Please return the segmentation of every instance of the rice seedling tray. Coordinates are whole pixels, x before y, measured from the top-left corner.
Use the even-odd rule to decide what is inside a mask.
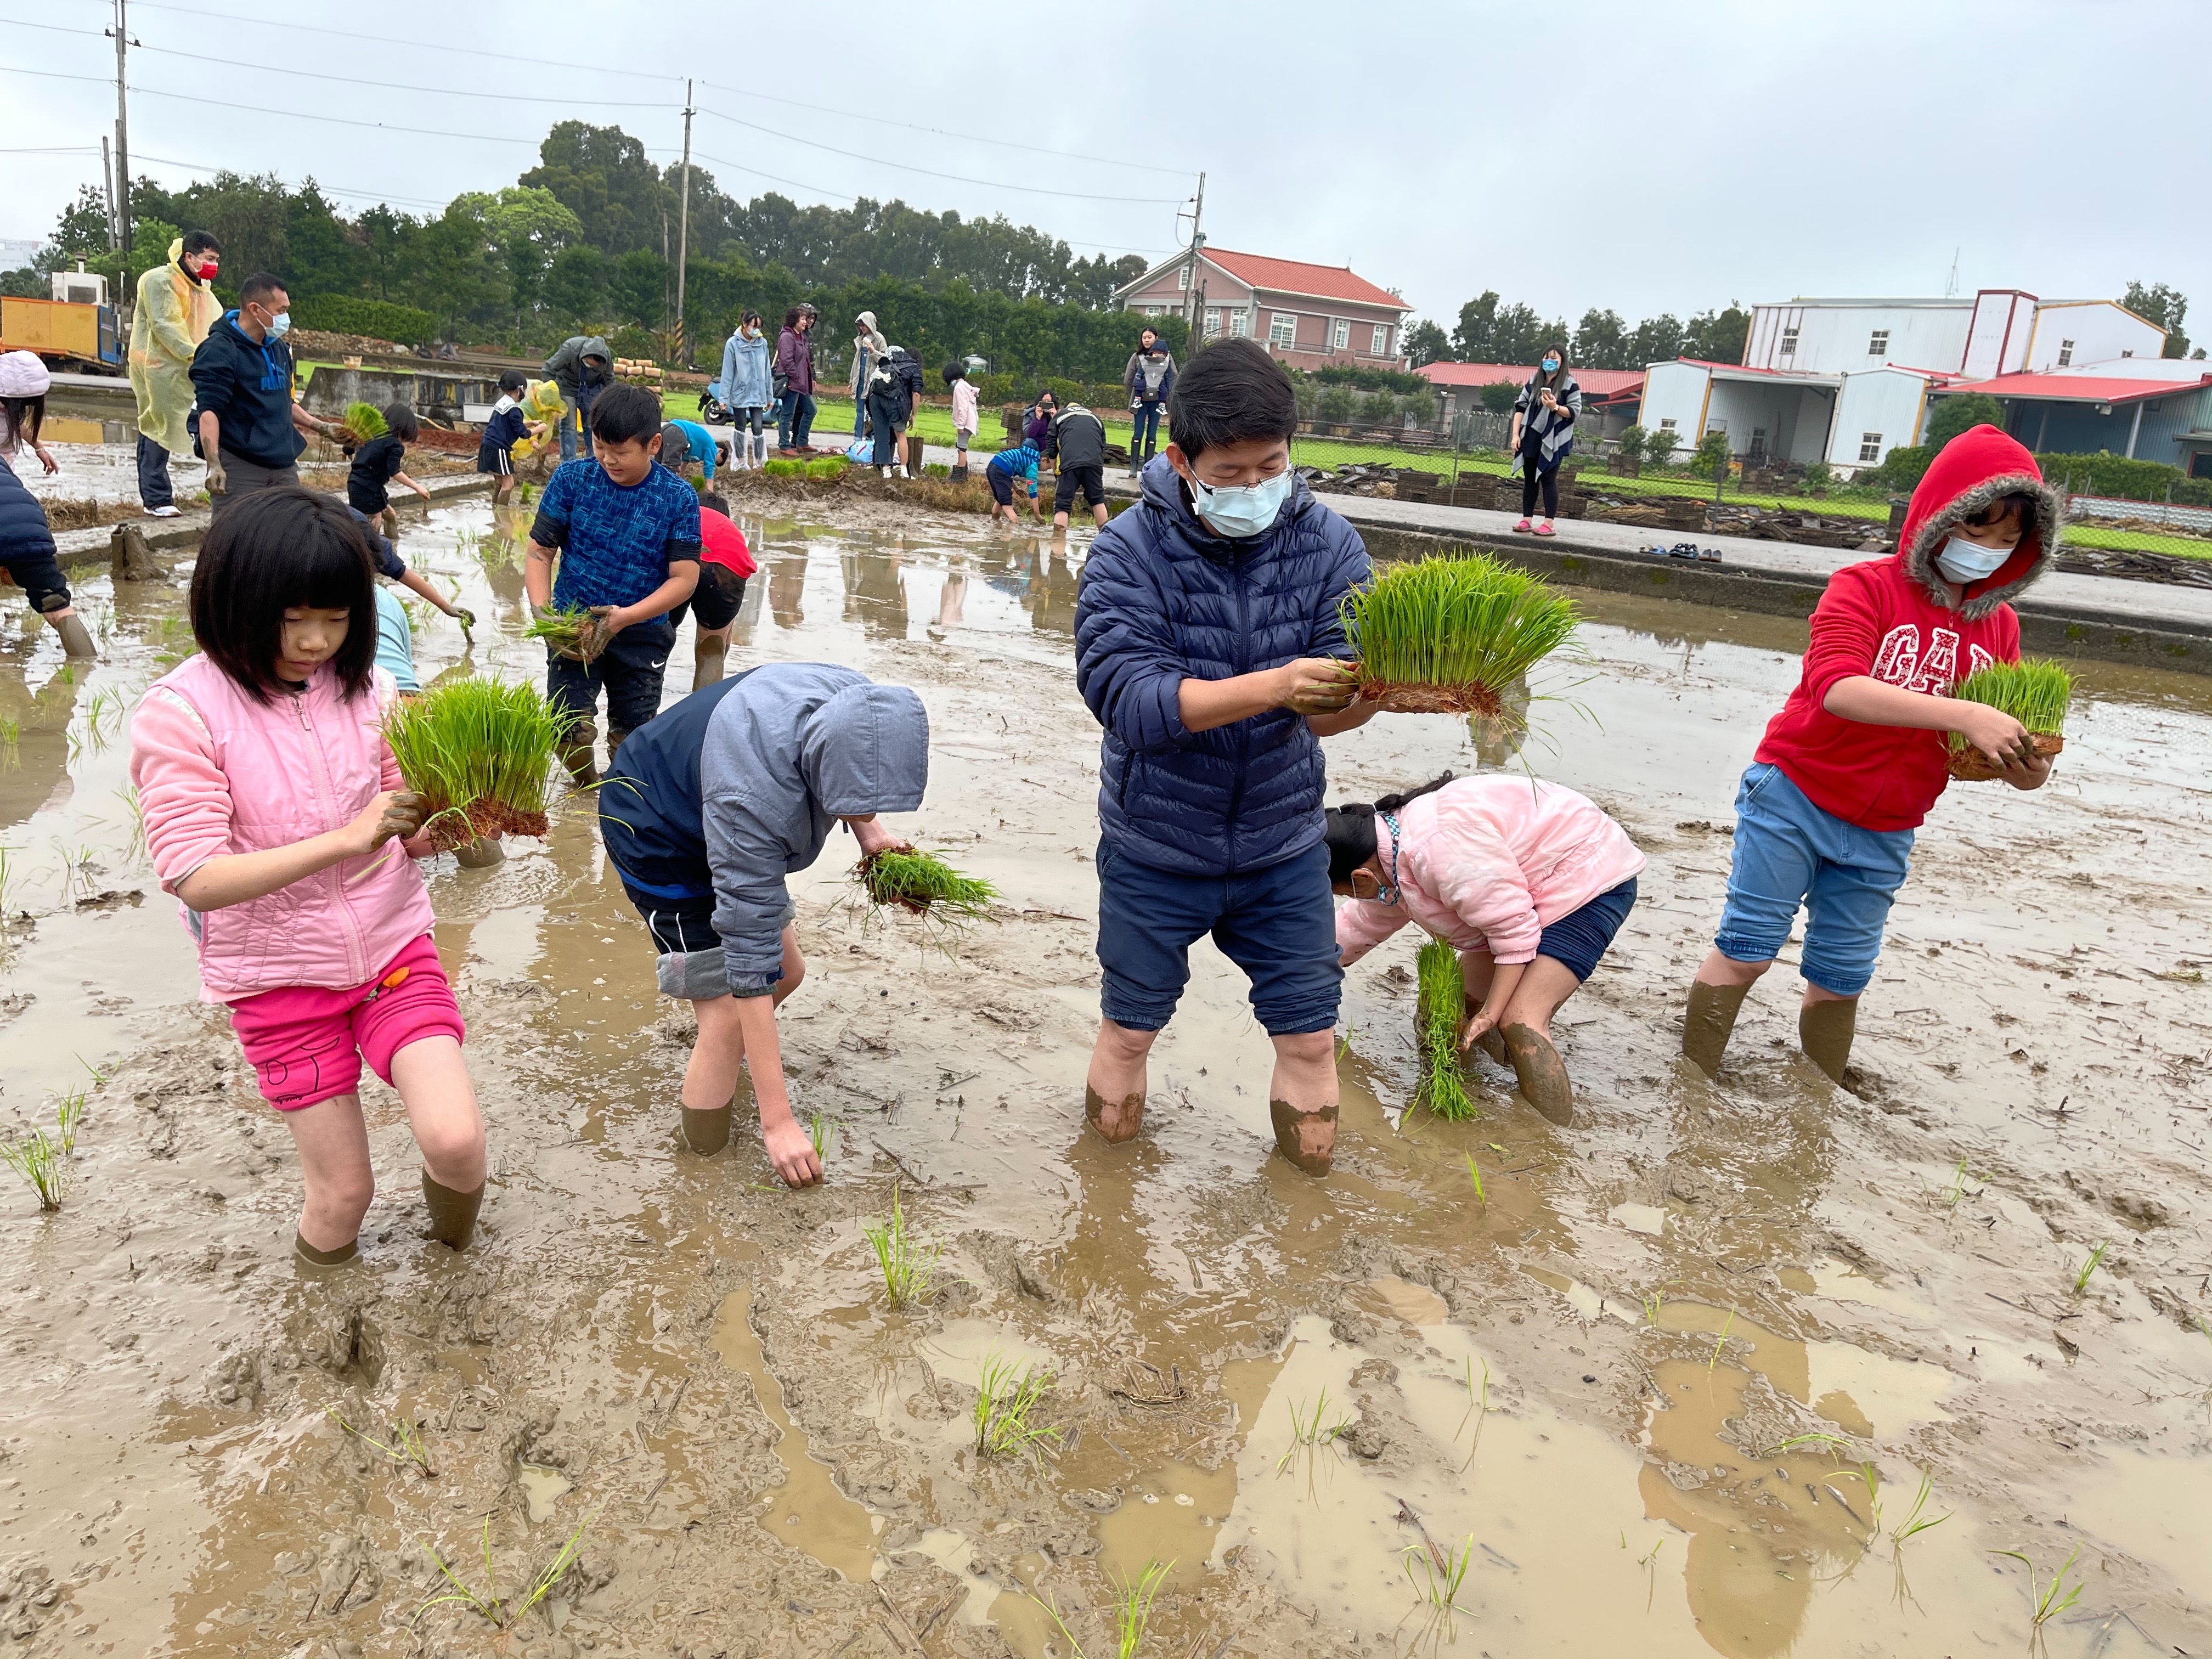
[[[386,720],[386,735],[410,788],[425,799],[425,829],[434,849],[449,851],[481,840],[512,836],[541,838],[548,832],[550,769],[568,725],[567,717],[532,685],[470,678],[448,684],[397,707]]]
[[[1361,698],[1391,712],[1502,717],[1507,711],[1506,695],[1535,665],[1571,641],[1578,618],[1575,604],[1530,574],[1485,554],[1430,557],[1388,566],[1345,599],[1340,611],[1348,641],[1358,655]]]
[[[1975,671],[1954,686],[1951,695],[1956,699],[1983,703],[2013,715],[2028,732],[2036,757],[2046,760],[2063,751],[2063,724],[2069,708],[2075,684],[2072,675],[2062,664],[2045,659],[2023,659],[2016,663],[1992,664]],[[1948,769],[1952,779],[1966,781],[1989,781],[2001,778],[2004,773],[1960,735],[1953,732],[1948,739]]]

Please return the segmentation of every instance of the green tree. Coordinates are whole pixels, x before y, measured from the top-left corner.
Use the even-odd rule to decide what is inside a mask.
[[[56,228],[34,260],[34,268],[43,273],[70,269],[81,259],[88,270],[115,272],[105,192],[94,185],[84,185],[61,215]]]
[[[1683,356],[1684,331],[1679,320],[1671,314],[1662,313],[1638,323],[1629,339],[1626,367],[1644,368],[1656,362],[1671,361]]]
[[[2188,307],[2188,300],[2179,290],[2163,283],[2149,285],[2130,280],[2120,302],[2133,313],[2166,330],[2166,337],[2161,356],[2166,358],[2177,359],[2189,356],[2191,342],[2183,326]]]
[[[1573,335],[1571,357],[1576,367],[1614,369],[1630,368],[1629,331],[1617,312],[1593,307],[1586,312]]]
[[[1403,347],[1413,366],[1417,368],[1451,359],[1451,341],[1436,322],[1427,319],[1419,319],[1409,327],[1403,337]]]
[[[1733,301],[1728,308],[1697,314],[1685,325],[1680,356],[1703,361],[1727,364],[1741,364],[1747,338],[1750,313]]]
[[[1936,400],[1928,417],[1925,433],[1927,448],[1931,457],[1961,433],[1976,425],[1986,423],[2004,430],[2008,410],[1999,399],[1984,392],[1966,392],[1942,396]]]
[[[1488,290],[1462,306],[1451,340],[1454,358],[1462,362],[1499,362],[1493,349],[1500,295],[1494,290]]]
[[[181,234],[178,228],[156,219],[137,218],[133,224],[133,243],[125,278],[133,293],[138,278],[149,270],[167,264],[167,248]]]
[[[1477,396],[1485,410],[1494,414],[1503,414],[1511,410],[1518,397],[1519,388],[1510,381],[1493,381],[1478,387]]]

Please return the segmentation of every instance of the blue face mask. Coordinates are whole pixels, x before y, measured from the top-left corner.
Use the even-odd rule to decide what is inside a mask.
[[[1984,580],[1999,570],[2015,551],[2017,544],[2000,548],[1984,547],[1954,535],[1936,557],[1936,567],[1948,580],[1964,585]]]
[[[1194,513],[1218,534],[1234,540],[1260,535],[1273,525],[1288,497],[1294,476],[1287,466],[1283,472],[1251,487],[1213,487],[1191,479]]]
[[[266,330],[268,337],[272,340],[282,340],[288,332],[291,323],[288,311],[271,316]]]
[[[1557,357],[1547,357],[1541,362],[1541,368],[1546,374],[1556,373],[1561,364]]]

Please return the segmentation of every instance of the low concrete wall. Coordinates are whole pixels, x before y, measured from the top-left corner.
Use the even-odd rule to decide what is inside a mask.
[[[428,364],[416,370],[365,367],[357,368],[317,364],[301,399],[311,414],[336,418],[353,402],[368,402],[380,410],[404,401],[418,414],[449,422],[461,420],[464,404],[489,404],[498,398],[497,375]]]

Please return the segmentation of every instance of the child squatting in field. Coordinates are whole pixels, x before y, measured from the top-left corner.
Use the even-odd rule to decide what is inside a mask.
[[[295,1249],[309,1263],[349,1261],[374,1190],[368,1139],[357,1090],[362,1060],[398,1091],[420,1151],[430,1237],[459,1249],[470,1241],[484,1190],[486,1138],[460,1048],[465,1027],[431,937],[432,907],[414,858],[428,854],[420,798],[407,793],[380,720],[398,696],[392,677],[374,665],[378,639],[369,551],[358,526],[335,498],[294,485],[254,491],[218,518],[198,553],[189,602],[199,652],[150,686],[133,717],[131,775],[143,806],[148,847],[161,886],[177,896],[198,952],[204,1000],[224,1003],[263,1096],[282,1115],[300,1154],[306,1191]]]
[[[1479,1042],[1492,1059],[1513,1069],[1524,1099],[1561,1127],[1573,1121],[1571,1085],[1549,1034],[1550,1019],[1595,969],[1632,907],[1645,859],[1620,826],[1587,798],[1559,784],[1505,774],[1456,779],[1449,773],[1418,789],[1328,811],[1326,835],[1333,888],[1352,900],[1337,911],[1336,936],[1346,968],[1410,921],[1457,949],[1467,994],[1459,1048]]]
[[[1992,426],[1977,425],[1942,449],[1913,495],[1894,555],[1845,567],[1834,574],[1814,612],[1799,684],[1769,726],[1738,790],[1730,877],[1717,939],[1690,987],[1682,1052],[1709,1074],[1717,1072],[1746,994],[1785,944],[1801,904],[1808,910],[1801,969],[1807,984],[1798,1020],[1802,1052],[1834,1081],[1842,1081],[1855,1035],[1857,1000],[1871,979],[1893,899],[1906,877],[1915,832],[1948,783],[1947,733],[1959,733],[2019,790],[2039,788],[2051,771],[2020,720],[1997,708],[1949,695],[1975,668],[2020,660],[2020,622],[2008,601],[2040,577],[2056,550],[2063,503],[2024,447]]]
[[[879,814],[917,810],[927,781],[928,720],[917,694],[831,664],[783,663],[762,665],[697,691],[630,736],[599,790],[601,832],[609,856],[654,942],[660,992],[691,1001],[699,1026],[680,1094],[684,1136],[694,1152],[711,1156],[726,1146],[740,1071],[750,1070],[766,1151],[779,1176],[794,1188],[820,1182],[820,1157],[793,1112],[780,1055],[775,1011],[805,977],[786,877],[815,863],[838,821],[852,830],[863,855],[910,848],[882,826]]]

